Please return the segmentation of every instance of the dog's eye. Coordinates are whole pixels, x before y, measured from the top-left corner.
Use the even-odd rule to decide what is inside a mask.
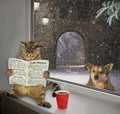
[[[103,74],[105,72],[101,71],[100,74]]]
[[[93,70],[93,73],[95,73],[95,70]]]

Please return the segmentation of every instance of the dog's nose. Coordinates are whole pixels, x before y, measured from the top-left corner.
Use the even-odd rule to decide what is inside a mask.
[[[94,78],[95,80],[99,80],[99,76],[97,75],[95,75]]]

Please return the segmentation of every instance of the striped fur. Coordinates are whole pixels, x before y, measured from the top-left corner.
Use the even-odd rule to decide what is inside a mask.
[[[46,88],[41,85],[35,86],[26,86],[14,84],[13,87],[12,92],[11,94],[7,93],[6,95],[14,97],[26,96],[27,95],[33,98],[38,104],[39,105],[50,108],[51,106],[51,104],[49,102],[45,101],[45,92],[47,88],[49,88],[53,89],[53,93],[52,96],[55,97],[55,91],[60,90],[60,89],[59,85],[53,82],[47,81],[47,83]],[[40,47],[43,47],[38,44],[39,43],[33,42],[21,42],[22,46],[21,49],[21,53],[19,57],[17,58],[29,61],[32,60],[38,60],[42,59],[40,55]],[[44,77],[47,79],[48,78],[50,73],[48,72],[50,71],[45,71],[44,73]],[[7,75],[10,76],[13,74],[13,71],[10,69],[7,70]]]
[[[59,85],[56,83],[49,81],[47,81],[47,85],[46,88],[53,89],[53,93],[52,96],[55,97],[55,91],[56,91],[61,89]]]

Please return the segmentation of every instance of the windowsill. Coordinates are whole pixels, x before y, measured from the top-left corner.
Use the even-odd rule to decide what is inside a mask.
[[[46,99],[46,101],[50,102],[52,104],[52,108],[48,109],[37,105],[35,101],[27,97],[23,97],[19,99],[21,100],[15,100],[14,98],[15,101],[20,103],[40,113],[41,114],[75,114],[73,113],[80,114],[93,114],[93,110],[94,112],[94,114],[99,114],[103,113],[110,114],[119,114],[120,110],[119,108],[120,102],[120,96],[115,95],[111,94],[96,90],[84,87],[77,85],[75,85],[68,83],[57,80],[51,79],[49,79],[56,82],[60,85],[65,89],[69,90],[70,92],[69,104],[67,109],[65,110],[60,110],[57,108],[56,99],[51,96],[52,95],[52,91],[51,90],[47,90]],[[100,110],[103,109],[105,110]]]

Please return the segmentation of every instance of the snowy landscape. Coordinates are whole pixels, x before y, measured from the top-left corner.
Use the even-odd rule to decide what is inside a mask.
[[[65,70],[64,71],[60,70],[52,70],[50,76],[50,77],[63,80],[76,83],[79,84],[81,84],[86,85],[89,79],[89,72],[84,70],[83,71],[79,71]],[[119,92],[120,94],[120,71],[116,70],[115,70],[111,72],[109,76],[110,76],[110,79],[112,83],[116,88],[116,92]]]
[[[106,18],[102,18],[96,19],[97,12],[100,8],[103,2],[104,1],[98,0],[90,0],[86,2],[85,0],[67,0],[63,2],[62,0],[55,0],[51,1],[45,1],[41,6],[39,10],[35,12],[34,18],[35,20],[34,28],[35,32],[35,36],[34,37],[36,41],[40,41],[41,44],[43,44],[42,52],[41,53],[43,58],[47,58],[50,62],[50,66],[53,66],[53,68],[51,71],[50,77],[51,77],[76,83],[86,85],[89,79],[89,72],[84,68],[86,63],[90,62],[91,63],[95,65],[105,65],[110,63],[114,64],[113,68],[110,74],[110,79],[112,83],[116,88],[116,91],[120,93],[120,50],[120,25],[119,21],[115,23],[110,26],[106,22]],[[49,20],[50,18],[50,22],[46,25],[44,26],[40,26],[44,24],[41,22],[41,17],[46,17],[46,13]]]

